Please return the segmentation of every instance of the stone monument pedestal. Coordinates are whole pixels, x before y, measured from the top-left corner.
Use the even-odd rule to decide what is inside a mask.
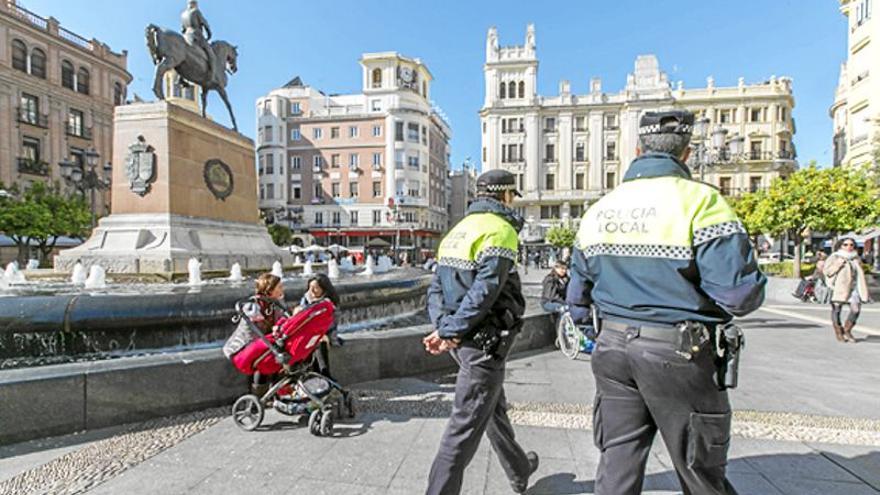
[[[90,238],[83,245],[64,251],[55,258],[55,271],[69,271],[78,260],[85,265],[99,264],[110,272],[170,275],[186,273],[188,260],[194,256],[201,260],[203,270],[225,270],[238,261],[244,269],[268,269],[275,260],[290,265],[290,254],[275,246],[260,219],[257,204],[257,185],[253,142],[244,136],[171,103],[160,101],[120,106],[115,109],[111,208],[112,214],[102,219]]]

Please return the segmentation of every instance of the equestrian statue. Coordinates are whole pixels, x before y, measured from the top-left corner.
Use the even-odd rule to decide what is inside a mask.
[[[201,87],[201,113],[205,118],[208,91],[213,90],[217,92],[227,107],[234,130],[238,130],[234,115],[226,91],[227,73],[234,74],[237,70],[237,47],[225,41],[215,41],[208,43],[212,35],[208,24],[198,7],[197,0],[188,0],[186,9],[181,13],[182,35],[170,30],[164,30],[151,23],[146,29],[146,41],[151,56],[156,67],[153,91],[157,98],[165,99],[162,83],[164,75],[168,70],[175,70],[178,76],[177,82],[184,85],[196,84]]]

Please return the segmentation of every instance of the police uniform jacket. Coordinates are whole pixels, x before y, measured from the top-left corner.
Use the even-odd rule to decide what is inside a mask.
[[[651,152],[633,161],[622,183],[586,211],[581,222],[572,259],[571,280],[567,293],[567,300],[576,319],[586,320],[591,301],[598,307],[600,316],[636,323],[674,324],[684,321],[697,321],[712,324],[730,321],[733,316],[742,316],[758,308],[763,301],[766,278],[759,270],[747,233],[731,207],[715,188],[692,179],[687,167],[671,155]]]
[[[514,320],[510,326],[518,327],[525,308],[519,276],[516,270],[516,258],[518,250],[518,233],[522,226],[522,219],[514,211],[495,200],[481,197],[471,204],[465,217],[449,231],[440,244],[438,251],[437,267],[428,291],[427,303],[430,319],[442,338],[465,338],[483,324],[490,323],[500,329],[505,313]]]

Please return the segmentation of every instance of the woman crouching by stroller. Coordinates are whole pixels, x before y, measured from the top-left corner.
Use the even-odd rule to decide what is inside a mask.
[[[328,276],[323,273],[317,273],[308,279],[306,292],[302,297],[299,304],[294,310],[295,314],[316,304],[324,300],[328,300],[333,303],[334,307],[338,310],[340,300],[336,290]],[[321,342],[319,351],[316,355],[316,367],[315,371],[332,380],[336,381],[330,373],[329,362],[329,345],[342,346],[342,341],[337,334],[337,325],[335,320],[326,336]]]
[[[838,248],[824,263],[823,272],[826,278],[828,287],[831,291],[832,323],[837,340],[841,342],[857,342],[851,333],[858,319],[862,304],[869,301],[869,295],[865,275],[856,248],[855,240],[851,238],[842,238],[838,244]],[[849,312],[845,324],[841,325],[841,313],[844,305],[849,305]]]

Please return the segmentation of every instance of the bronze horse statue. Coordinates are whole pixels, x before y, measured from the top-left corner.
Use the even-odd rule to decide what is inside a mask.
[[[205,52],[199,47],[190,46],[179,33],[169,30],[164,30],[151,23],[146,29],[146,41],[151,56],[156,67],[153,91],[157,98],[165,100],[162,82],[165,73],[169,70],[175,70],[180,77],[187,82],[201,86],[201,116],[206,117],[207,94],[209,90],[217,91],[228,110],[234,130],[238,130],[234,115],[225,88],[227,84],[227,71],[233,75],[237,70],[237,47],[225,41],[214,41],[210,43],[215,60],[213,73],[208,73],[208,63]]]

